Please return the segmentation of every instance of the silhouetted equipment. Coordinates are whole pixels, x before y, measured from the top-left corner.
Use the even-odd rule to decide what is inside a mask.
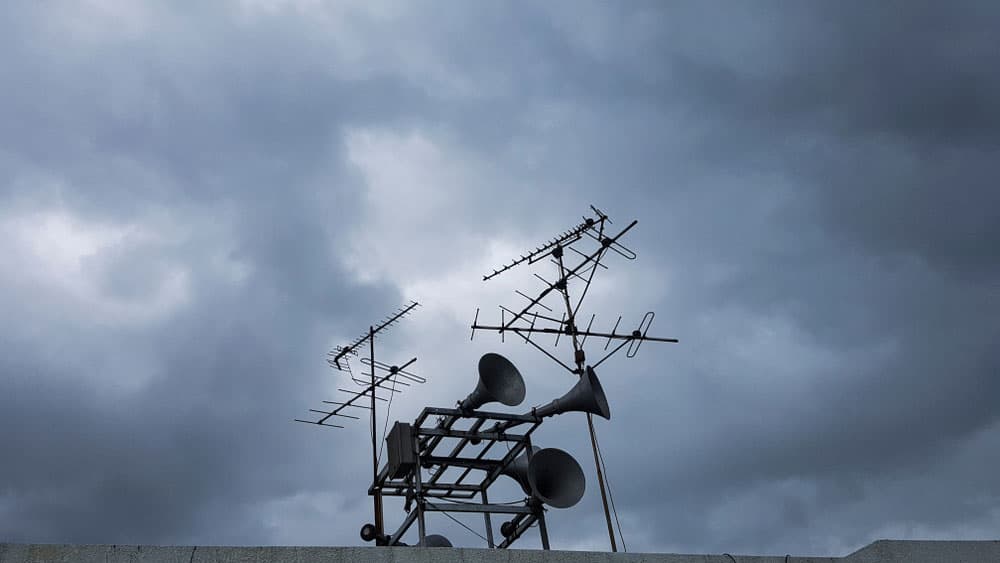
[[[576,505],[585,493],[586,481],[581,466],[571,455],[557,448],[544,448],[533,447],[530,457],[527,451],[503,468],[500,473],[512,478],[520,484],[525,493],[532,496],[544,504],[557,508],[567,508]]]
[[[482,356],[479,362],[479,380],[476,388],[459,405],[459,409],[463,411],[475,410],[484,404],[491,402],[499,402],[507,406],[515,406],[523,402],[525,395],[525,386],[521,374],[511,362],[499,354],[489,353]]]
[[[452,547],[452,543],[444,536],[439,534],[430,534],[425,536],[423,540],[418,545],[422,547]]]
[[[592,205],[593,217],[584,217],[582,222],[483,276],[485,282],[519,265],[547,262],[556,266],[556,278],[551,281],[535,273],[544,286],[536,293],[514,290],[528,305],[512,308],[500,306],[500,324],[479,325],[479,308],[472,325],[472,337],[477,330],[497,331],[502,341],[507,333],[513,333],[579,378],[563,396],[523,414],[478,410],[488,402],[512,407],[523,403],[526,383],[512,362],[497,353],[484,354],[479,361],[479,377],[475,389],[453,408],[425,407],[412,423],[395,422],[386,438],[387,460],[380,470],[377,448],[377,400],[391,406],[393,397],[407,387],[427,381],[407,370],[417,358],[398,366],[375,360],[374,339],[418,306],[416,301],[404,306],[346,345],[338,346],[328,354],[330,366],[347,373],[359,390],[339,389],[351,396],[343,402],[323,401],[336,407],[329,410],[309,410],[323,415],[319,420],[298,422],[343,428],[326,422],[333,416],[356,419],[347,409],[360,408],[370,411],[373,481],[368,491],[374,500],[375,522],[362,525],[360,538],[378,545],[403,546],[403,536],[416,521],[419,547],[451,547],[451,542],[442,535],[427,533],[425,516],[434,512],[482,513],[488,548],[507,548],[533,526],[538,529],[543,549],[550,549],[544,507],[565,508],[578,504],[586,490],[586,478],[579,463],[562,449],[534,447],[530,436],[548,417],[569,412],[585,412],[612,550],[617,551],[599,449],[592,416],[610,419],[610,407],[595,369],[625,346],[628,358],[634,357],[644,341],[676,343],[677,339],[648,336],[655,313],[647,312],[633,329],[619,332],[620,315],[609,333],[593,330],[595,314],[581,326],[580,309],[598,268],[608,269],[602,260],[612,254],[632,261],[637,255],[620,241],[638,222],[633,221],[614,235],[605,233],[611,218]],[[488,489],[502,474],[516,480],[527,497],[511,502],[490,502]],[[406,516],[393,534],[384,533],[382,496],[402,497]],[[572,360],[567,364],[536,342],[539,335],[551,335],[557,348],[561,339],[572,344]],[[590,337],[603,340],[602,358],[589,364],[584,347]],[[356,377],[351,371],[349,360],[352,355],[371,371]],[[500,526],[501,541],[495,542],[492,515],[510,515]],[[584,284],[574,305],[569,289],[576,283]],[[576,247],[585,243],[597,243],[584,251]],[[367,343],[368,358],[359,354]]]
[[[366,542],[370,542],[376,539],[377,535],[377,531],[374,525],[375,524],[367,523],[362,526],[360,533],[360,536],[362,540]]]
[[[532,413],[539,417],[546,417],[567,412],[584,412],[610,420],[610,410],[606,396],[593,368],[587,366],[585,375],[579,378],[578,382],[564,395],[543,406],[533,409]]]
[[[428,534],[418,543],[412,546],[402,542],[395,543],[396,546],[410,547],[447,548],[453,547],[452,543],[445,536],[438,534]],[[361,530],[361,537],[364,541],[369,542],[378,539],[374,525],[369,523],[364,525]],[[384,545],[386,538],[382,537],[379,545]]]
[[[530,448],[526,448],[524,453],[519,456],[501,470],[499,474],[511,477],[519,484],[526,495],[532,495],[532,491],[528,476],[529,461],[528,456],[530,451],[533,456],[541,449],[535,445]]]
[[[370,410],[370,416],[374,419],[374,400],[388,401],[386,397],[379,396],[375,391],[384,391],[390,395],[401,392],[400,388],[425,383],[426,379],[411,372],[406,369],[415,362],[415,357],[400,366],[390,365],[374,359],[374,341],[376,336],[386,331],[419,306],[416,301],[411,302],[385,318],[377,325],[370,326],[369,331],[345,346],[338,346],[328,353],[327,361],[330,366],[347,373],[359,389],[337,389],[349,397],[343,402],[323,401],[324,404],[336,405],[329,411],[310,409],[311,412],[325,415],[315,421],[294,419],[298,422],[338,428],[344,427],[326,422],[334,416],[359,420],[359,417],[347,413],[349,407]],[[359,349],[368,343],[370,357],[360,357],[360,362],[372,371],[361,375],[368,376],[368,380],[358,378],[353,373],[349,364],[349,356],[359,357]],[[366,398],[371,399],[371,405],[362,404]],[[377,371],[383,372],[385,375],[375,376]]]
[[[416,457],[412,446],[414,437],[411,425],[404,423],[396,422],[393,426],[386,439],[387,459],[389,474],[392,478],[400,478],[411,472],[416,464]]]
[[[359,350],[363,351],[362,346],[377,334],[385,331],[411,312],[416,307],[420,305],[415,301],[411,301],[410,303],[382,319],[380,323],[376,325],[372,325],[369,330],[365,332],[348,344],[343,346],[338,346],[332,351],[328,353],[328,363],[337,369],[349,371],[349,367],[346,363],[342,364],[342,360],[346,361],[348,355],[359,356]]]
[[[586,490],[586,480],[580,465],[567,453],[558,449],[532,447],[531,435],[547,416],[574,411],[598,411],[608,415],[607,402],[596,376],[581,381],[562,397],[547,406],[543,416],[534,411],[522,414],[480,411],[478,407],[491,401],[514,407],[523,401],[525,393],[523,378],[513,363],[499,354],[487,353],[479,360],[479,379],[476,389],[454,409],[425,407],[412,423],[396,422],[387,439],[388,461],[380,470],[369,492],[406,498],[404,508],[408,514],[396,532],[388,535],[362,528],[362,537],[382,545],[403,545],[402,538],[415,521],[418,526],[418,545],[430,545],[425,525],[425,514],[433,512],[483,513],[488,547],[507,548],[528,529],[537,524],[543,548],[549,548],[544,507],[564,508],[576,505]],[[512,503],[489,503],[488,489],[502,475],[512,476],[521,486],[527,497]],[[514,515],[502,540],[496,544],[491,518],[495,514]]]
[[[620,350],[627,347],[626,355],[629,359],[636,355],[642,343],[647,341],[677,343],[678,339],[653,337],[647,334],[655,315],[652,311],[646,313],[632,331],[617,332],[623,317],[619,316],[610,332],[591,330],[596,317],[592,313],[583,326],[580,321],[582,304],[598,269],[608,267],[602,261],[608,256],[614,254],[627,260],[634,260],[637,254],[623,245],[622,238],[638,224],[635,220],[613,235],[606,231],[613,222],[605,213],[591,205],[594,217],[584,217],[582,222],[523,255],[483,276],[485,282],[519,265],[544,262],[555,266],[555,279],[547,279],[535,272],[534,277],[542,282],[542,288],[537,292],[515,290],[515,294],[528,301],[525,306],[510,308],[500,305],[500,323],[492,325],[479,323],[479,308],[472,324],[472,339],[478,329],[498,332],[502,342],[507,333],[512,333],[541,352],[571,373],[577,375],[585,386],[597,383],[592,371]],[[608,406],[598,382],[597,393],[575,388],[565,396],[533,412],[540,416],[575,410],[587,412],[587,422],[593,450],[598,484],[601,492],[612,551],[617,551],[597,438],[591,415],[608,417]],[[573,360],[565,362],[541,345],[536,339],[545,335],[551,335],[557,348],[561,340],[571,342]],[[588,364],[585,345],[593,337],[604,342],[601,359]],[[574,283],[580,285],[575,301],[570,290]],[[517,521],[509,525],[519,529],[523,522]],[[560,309],[562,313],[557,316],[553,312]],[[612,342],[618,343],[609,351]]]
[[[344,346],[338,346],[327,354],[328,365],[349,374],[350,379],[360,388],[352,390],[337,388],[340,392],[348,394],[348,398],[342,402],[328,401],[322,403],[336,406],[329,411],[314,409],[308,409],[323,416],[317,420],[294,419],[298,422],[328,427],[343,428],[339,425],[326,423],[332,416],[354,419],[361,418],[344,412],[350,407],[369,410],[373,481],[378,477],[377,425],[376,400],[387,402],[387,413],[394,395],[402,391],[398,388],[425,383],[426,379],[410,372],[406,369],[415,362],[415,357],[400,366],[387,364],[375,359],[375,338],[386,331],[419,305],[415,300],[410,303],[384,318],[376,325],[370,325],[368,331]],[[361,531],[362,538],[366,541],[376,540],[381,545],[385,540],[382,509],[382,498],[379,490],[369,491],[373,499],[375,524],[365,524]],[[349,356],[360,357],[359,352],[366,343],[368,348],[368,358],[361,357],[360,362],[369,368],[369,373],[361,373],[367,380],[356,377],[350,369]],[[409,450],[395,451],[397,465],[413,464],[405,458]],[[379,396],[376,391],[388,392],[388,398]],[[380,376],[375,375],[380,371],[385,374]],[[397,466],[394,471],[403,471]]]

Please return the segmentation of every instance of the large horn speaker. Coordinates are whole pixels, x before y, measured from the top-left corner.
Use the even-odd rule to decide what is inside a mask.
[[[582,468],[571,455],[562,450],[554,448],[541,449],[534,447],[529,461],[527,452],[521,455],[500,472],[515,479],[526,493],[546,504],[556,508],[567,508],[576,505],[585,493],[586,481]]]
[[[512,462],[502,469],[500,473],[514,479],[521,487],[525,494],[532,495],[531,487],[528,478],[529,463],[527,453],[525,452],[513,460]],[[540,451],[540,447],[532,446],[532,451],[533,455]]]
[[[533,410],[534,415],[540,417],[546,417],[567,412],[585,412],[610,419],[610,409],[603,389],[593,369],[587,366],[585,375],[563,396]]]
[[[444,536],[439,534],[430,534],[425,536],[423,540],[417,544],[417,546],[424,547],[453,547],[451,542]]]
[[[466,412],[477,409],[484,404],[496,401],[508,406],[518,406],[525,398],[525,386],[521,374],[511,362],[501,355],[494,353],[487,353],[482,356],[478,364],[479,376],[479,381],[475,389],[459,404],[459,408]]]

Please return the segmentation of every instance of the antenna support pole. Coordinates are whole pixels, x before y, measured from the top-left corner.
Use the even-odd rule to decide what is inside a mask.
[[[599,456],[595,429],[593,423],[593,416],[587,412],[587,423],[593,451],[597,476],[608,530],[610,543],[612,552],[617,552],[617,546],[609,508],[605,484]],[[562,283],[561,287],[557,286],[564,299],[567,312],[567,327],[572,337],[572,343],[574,350],[574,357],[577,368],[577,374],[582,378],[585,373],[585,355],[576,327],[574,311],[566,284]],[[560,253],[555,253],[561,281],[567,280],[567,270],[564,264],[561,248]]]
[[[571,373],[583,378],[588,369],[595,369],[622,348],[628,345],[626,357],[633,358],[642,342],[649,341],[677,343],[678,339],[647,336],[647,331],[652,322],[653,312],[647,313],[634,331],[619,333],[620,315],[611,332],[591,331],[594,315],[583,330],[579,322],[579,312],[598,268],[608,268],[600,262],[610,251],[628,260],[633,260],[638,256],[618,241],[639,222],[635,219],[613,236],[605,234],[605,226],[612,223],[609,217],[592,205],[596,218],[585,218],[584,222],[545,243],[526,255],[521,256],[483,276],[484,282],[521,264],[534,264],[544,259],[558,267],[558,278],[551,282],[535,273],[534,275],[547,286],[533,297],[520,291],[514,291],[530,302],[518,312],[501,306],[501,321],[499,325],[485,325],[478,322],[478,309],[472,328],[474,337],[476,329],[498,331],[502,337],[508,331],[523,339]],[[605,479],[603,464],[592,415],[587,413],[587,422],[612,552],[617,552],[616,536],[611,514],[615,507],[609,506],[610,488]],[[554,346],[558,347],[561,334],[571,341],[573,349],[573,363],[567,364],[532,340],[533,335],[555,335]],[[584,348],[588,337],[606,339],[603,358],[588,363]],[[539,312],[538,307],[553,313],[553,308],[541,302],[552,293],[559,293],[566,311],[558,318]],[[574,304],[571,300],[569,286],[571,278],[582,281],[582,289]],[[574,248],[573,244],[581,240],[597,242],[599,247],[588,253]],[[567,250],[577,255],[581,261],[574,260],[574,265],[566,263]],[[619,342],[611,351],[607,351],[613,340]],[[504,312],[512,315],[508,321]]]
[[[591,440],[597,474],[598,481],[605,513],[611,547],[612,552],[617,552],[617,547],[610,514],[603,476],[599,459],[595,431],[593,423],[593,416],[587,412],[587,422]]]
[[[377,430],[375,391],[376,387],[374,340],[375,334],[374,327],[370,325],[369,330],[370,356],[371,364],[369,367],[371,376],[371,424],[373,476],[373,485],[377,485],[378,475]],[[374,507],[374,515],[376,531],[376,538],[382,538],[384,535],[384,528],[381,491],[376,486],[373,491]]]

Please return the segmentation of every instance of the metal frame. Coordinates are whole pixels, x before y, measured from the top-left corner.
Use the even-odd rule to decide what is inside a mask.
[[[542,422],[541,418],[529,415],[428,407],[423,409],[412,425],[416,463],[404,477],[390,479],[388,461],[378,474],[368,492],[372,495],[405,497],[408,514],[395,532],[384,539],[385,545],[399,545],[402,538],[416,520],[421,543],[426,536],[425,515],[430,512],[483,513],[488,548],[507,548],[537,521],[543,549],[550,549],[542,504],[535,499],[527,497],[522,505],[498,504],[488,502],[488,489],[509,465],[524,452],[532,456],[531,435]],[[495,514],[514,515],[514,533],[495,544],[491,517]],[[503,443],[510,448],[501,455],[489,456],[495,445]],[[462,457],[463,451],[472,444],[483,446],[476,454]],[[447,470],[460,470],[458,477],[446,478]],[[458,439],[458,443],[449,449],[444,438]],[[521,433],[507,433],[508,428],[525,427]],[[433,471],[431,476],[424,478],[424,470]],[[455,429],[457,423],[468,426],[464,429]],[[436,422],[430,423],[431,417],[437,417]],[[473,501],[478,496],[482,502]]]

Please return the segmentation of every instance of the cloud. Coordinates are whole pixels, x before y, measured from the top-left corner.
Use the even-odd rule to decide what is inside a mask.
[[[485,320],[540,285],[524,268],[483,284],[481,274],[578,222],[591,203],[610,213],[617,229],[638,218],[628,240],[638,260],[612,259],[587,298],[597,327],[635,323],[650,308],[657,313],[653,331],[682,339],[679,346],[644,345],[637,359],[614,358],[598,370],[611,401],[614,420],[597,425],[612,488],[630,551],[844,554],[878,537],[986,538],[996,526],[997,383],[997,224],[996,54],[990,40],[999,14],[989,5],[851,7],[726,6],[699,4],[415,5],[253,1],[198,6],[88,2],[57,13],[39,3],[12,3],[0,18],[4,84],[14,84],[1,104],[0,311],[0,423],[0,448],[13,453],[0,468],[0,525],[6,541],[249,544],[353,544],[369,513],[366,421],[331,432],[290,423],[345,383],[326,369],[323,355],[408,298],[424,303],[379,349],[389,361],[415,356],[429,384],[405,391],[391,417],[411,419],[424,404],[448,406],[472,389],[479,354],[502,351],[526,374],[530,404],[545,403],[573,382],[525,344],[466,337],[477,307]],[[589,494],[578,507],[548,514],[555,547],[604,549],[607,541],[582,417],[567,415],[545,423],[537,439],[572,452],[588,472]],[[447,519],[432,524],[461,546],[481,541]],[[399,507],[390,502],[387,525],[398,522]]]

